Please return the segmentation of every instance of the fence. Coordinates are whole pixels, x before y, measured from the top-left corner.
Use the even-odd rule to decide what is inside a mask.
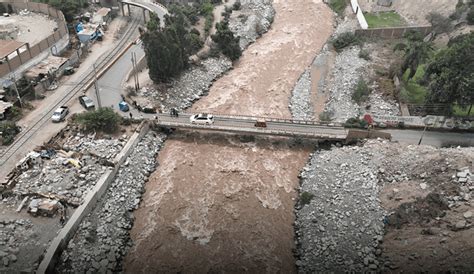
[[[432,26],[410,26],[406,27],[402,27],[384,28],[362,29],[358,29],[354,32],[358,35],[369,38],[375,37],[379,38],[390,39],[395,39],[402,38],[406,32],[412,31],[416,31],[421,32],[424,36],[429,34],[432,30]]]
[[[4,61],[0,66],[0,78],[15,70],[21,66],[39,55],[46,50],[51,48],[53,55],[58,55],[59,53],[57,49],[53,51],[55,44],[69,34],[64,16],[62,12],[53,8],[46,4],[40,3],[28,2],[13,0],[6,2],[1,2],[5,5],[11,5],[15,12],[26,9],[30,11],[41,13],[45,14],[56,19],[58,26],[54,33],[34,45],[29,45],[29,50],[24,51],[14,57],[9,58],[9,65]]]

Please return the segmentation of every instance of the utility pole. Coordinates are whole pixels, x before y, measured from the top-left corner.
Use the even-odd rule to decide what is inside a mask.
[[[95,92],[97,100],[98,108],[101,108],[101,106],[100,94],[97,81],[97,74],[96,65],[94,62],[93,66],[94,72],[94,84]]]
[[[18,89],[14,75],[12,75],[11,78],[11,80],[13,84],[13,86],[15,90],[18,100],[20,104],[20,107],[23,108],[23,103],[22,105],[21,97],[19,93]]]
[[[419,141],[418,144],[419,145],[421,145],[422,140],[424,136],[425,132],[427,128],[427,127],[426,123],[425,126]]]
[[[135,70],[135,74],[137,85],[137,92],[140,88],[140,86],[138,74],[137,59],[135,51],[133,54],[134,54]]]
[[[140,88],[138,75],[136,59],[136,54],[132,52],[132,56],[131,60],[132,64],[132,71],[134,82],[135,87],[135,91],[138,92],[139,88]]]

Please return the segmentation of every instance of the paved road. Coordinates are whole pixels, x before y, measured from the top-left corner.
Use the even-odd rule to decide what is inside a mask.
[[[294,121],[279,119],[267,120],[267,128],[257,128],[254,125],[258,118],[256,117],[243,117],[219,115],[214,115],[214,123],[211,125],[192,124],[189,119],[192,114],[183,113],[176,117],[172,117],[167,114],[145,115],[143,117],[152,119],[156,116],[156,122],[160,125],[171,127],[209,130],[249,134],[268,135],[280,136],[301,137],[327,139],[338,140],[342,140],[346,139],[348,131],[342,127],[334,126],[330,127],[314,123],[304,123],[300,121]]]
[[[429,145],[438,147],[451,146],[474,146],[474,133],[464,133],[442,132],[426,131],[423,137],[421,144],[425,145]],[[410,144],[418,144],[419,141],[422,135],[422,131],[410,130],[383,130],[391,134],[392,134],[392,140]]]

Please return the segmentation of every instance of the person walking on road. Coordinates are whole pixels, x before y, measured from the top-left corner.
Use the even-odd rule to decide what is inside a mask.
[[[129,113],[130,119],[133,119],[133,114],[131,112]]]

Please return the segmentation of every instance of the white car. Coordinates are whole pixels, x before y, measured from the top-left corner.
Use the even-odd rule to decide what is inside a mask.
[[[64,120],[66,116],[69,112],[69,110],[67,106],[61,106],[53,113],[52,117],[52,121],[55,122],[60,122]]]
[[[213,115],[209,114],[204,114],[200,113],[202,114],[196,114],[191,116],[190,118],[190,122],[193,124],[202,124],[209,125],[213,124],[214,120]]]

